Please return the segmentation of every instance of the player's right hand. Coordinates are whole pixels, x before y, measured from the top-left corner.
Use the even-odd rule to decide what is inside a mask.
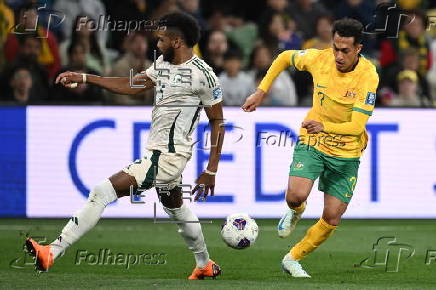
[[[81,83],[83,79],[82,74],[83,73],[79,73],[67,71],[58,75],[55,81],[55,84],[61,83],[62,85],[66,87],[70,87],[72,83]]]
[[[258,106],[262,103],[265,94],[266,93],[259,89],[257,89],[255,93],[251,94],[246,100],[244,104],[242,105],[242,109],[246,112],[250,112],[255,111]]]

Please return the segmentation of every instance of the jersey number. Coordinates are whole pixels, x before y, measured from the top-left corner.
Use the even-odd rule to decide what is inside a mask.
[[[352,190],[354,191],[356,185],[357,179],[354,175],[353,177],[349,178],[349,180],[351,184]]]
[[[320,96],[321,94],[320,100],[320,104],[322,107],[324,99],[326,95],[324,93],[320,92],[318,92],[318,96]]]

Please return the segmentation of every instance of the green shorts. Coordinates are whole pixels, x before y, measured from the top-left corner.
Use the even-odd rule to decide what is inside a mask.
[[[315,181],[319,176],[319,184],[318,189],[323,192],[333,196],[346,203],[350,203],[357,180],[357,175],[360,162],[358,158],[343,158],[333,157],[319,151],[313,147],[301,143],[296,146],[294,150],[293,161],[290,167],[289,175],[307,178]]]

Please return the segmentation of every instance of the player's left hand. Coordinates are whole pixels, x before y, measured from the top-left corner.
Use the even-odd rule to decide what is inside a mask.
[[[194,200],[194,201],[198,201],[199,199],[202,201],[206,200],[207,197],[210,191],[210,196],[214,196],[215,178],[215,176],[203,172],[197,179],[195,182],[197,184],[192,191],[191,194],[192,195],[196,194]]]
[[[302,122],[302,128],[305,128],[309,134],[315,134],[320,132],[324,130],[323,124],[320,122],[319,122],[312,120],[307,120]]]

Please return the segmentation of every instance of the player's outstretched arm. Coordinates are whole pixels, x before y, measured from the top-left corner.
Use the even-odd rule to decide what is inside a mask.
[[[82,73],[79,73],[67,71],[59,74],[55,81],[56,84],[60,83],[64,86],[70,88],[74,88],[76,85],[75,84],[84,82],[96,85],[103,88],[108,90],[114,93],[121,94],[132,95],[140,93],[147,89],[152,88],[155,84],[145,75],[137,75],[132,79],[132,83],[136,85],[142,85],[141,88],[132,87],[129,77],[102,77],[95,75],[88,74],[84,77]]]
[[[206,198],[210,190],[210,195],[213,196],[214,194],[215,178],[215,174],[218,169],[218,165],[219,161],[225,133],[222,105],[222,101],[210,107],[206,107],[205,111],[207,115],[211,129],[211,135],[210,139],[211,143],[211,147],[208,165],[206,170],[200,175],[196,181],[197,185],[192,192],[192,194],[196,193],[195,199],[196,201],[202,196]],[[202,184],[204,186],[202,189]]]
[[[290,66],[291,66],[291,55],[296,51],[288,50],[281,53],[274,61],[268,70],[266,75],[264,77],[255,93],[254,93],[247,98],[245,102],[242,106],[242,109],[247,112],[251,112],[255,110],[262,102],[266,94],[269,90],[272,84],[275,79],[279,74]]]
[[[262,90],[258,88],[259,89],[256,89],[255,93],[251,94],[245,101],[246,102],[242,105],[242,109],[247,112],[251,112],[256,110],[256,109],[262,102],[264,98],[266,93]]]

